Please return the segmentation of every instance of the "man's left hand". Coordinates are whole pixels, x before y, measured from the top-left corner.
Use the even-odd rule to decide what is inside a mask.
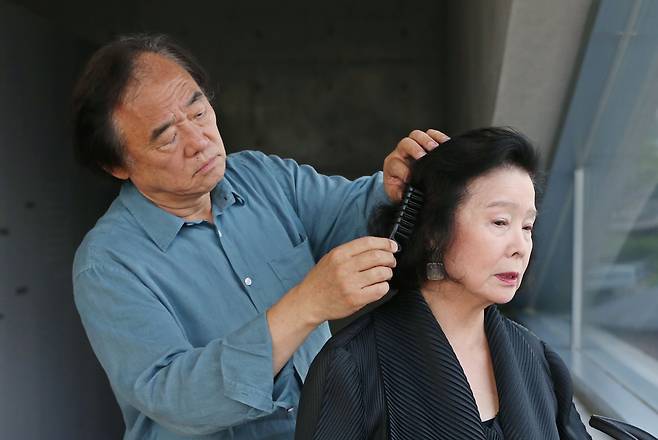
[[[414,161],[419,159],[442,143],[448,140],[448,136],[438,130],[430,129],[425,132],[418,130],[413,131],[399,142],[394,151],[387,156],[384,162],[383,170],[384,176],[384,188],[390,200],[398,203],[401,199],[410,175],[411,165]]]

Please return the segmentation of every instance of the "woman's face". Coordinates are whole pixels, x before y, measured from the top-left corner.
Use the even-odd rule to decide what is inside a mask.
[[[521,283],[532,249],[532,230],[536,215],[534,186],[527,172],[515,167],[501,167],[475,179],[467,185],[467,194],[455,213],[454,239],[448,248],[444,260],[445,267],[450,279],[449,283],[457,282],[465,290],[485,303],[505,303],[511,300]]]

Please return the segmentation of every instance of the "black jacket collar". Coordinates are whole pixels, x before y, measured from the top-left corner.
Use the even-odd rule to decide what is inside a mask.
[[[487,439],[470,386],[453,350],[419,291],[399,292],[395,298],[373,312],[377,346],[385,393],[390,439]],[[560,439],[555,424],[557,407],[547,364],[539,346],[529,341],[515,325],[501,316],[494,305],[485,310],[485,330],[491,350],[500,403],[499,419],[506,439]]]

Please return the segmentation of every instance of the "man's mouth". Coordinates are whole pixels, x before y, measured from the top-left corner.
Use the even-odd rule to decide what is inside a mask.
[[[195,175],[198,174],[204,174],[211,170],[216,165],[219,155],[214,155],[216,156],[213,156],[200,167],[195,173]]]

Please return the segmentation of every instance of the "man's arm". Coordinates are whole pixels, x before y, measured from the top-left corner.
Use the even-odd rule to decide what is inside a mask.
[[[322,258],[301,283],[292,289],[266,312],[272,339],[273,369],[275,374],[281,369],[313,329],[325,321],[349,316],[366,305],[383,297],[389,290],[388,280],[392,277],[392,268],[396,266],[393,253],[397,251],[397,243],[386,238],[372,237],[363,237],[336,248]]]
[[[203,435],[220,431],[272,413],[279,407],[286,407],[291,403],[278,401],[280,396],[274,395],[272,367],[272,341],[265,313],[259,314],[230,333],[209,342],[203,347],[193,346],[164,298],[159,298],[133,273],[122,264],[91,266],[77,273],[74,279],[75,302],[93,349],[106,372],[118,399],[170,430],[185,435]]]

